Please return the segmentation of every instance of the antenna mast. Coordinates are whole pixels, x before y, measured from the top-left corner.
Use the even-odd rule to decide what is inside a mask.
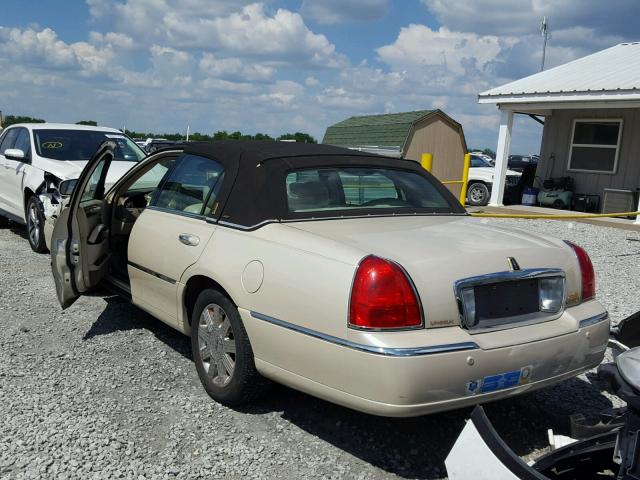
[[[543,42],[542,57],[540,71],[544,70],[547,43],[549,35],[549,31],[548,20],[546,16],[544,16],[540,27],[541,33],[543,37]]]

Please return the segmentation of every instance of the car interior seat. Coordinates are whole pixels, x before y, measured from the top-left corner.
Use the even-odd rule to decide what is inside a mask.
[[[329,206],[331,200],[328,188],[325,184],[319,181],[310,181],[306,182],[296,182],[289,185],[290,194],[288,198],[289,211],[299,211],[313,209],[318,209]]]

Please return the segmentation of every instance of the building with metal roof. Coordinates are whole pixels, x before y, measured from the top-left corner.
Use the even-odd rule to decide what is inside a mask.
[[[496,104],[501,112],[497,149],[495,185],[504,185],[514,114],[529,115],[544,123],[540,157],[536,174],[542,180],[559,177],[573,178],[575,193],[590,195],[599,200],[599,209],[605,212],[632,205],[631,210],[640,209],[637,196],[640,189],[640,87],[640,42],[623,43],[553,68],[480,93],[478,97],[479,104]],[[493,188],[490,205],[501,205],[503,188]]]
[[[431,153],[434,159],[432,173],[441,180],[461,179],[464,154],[468,151],[462,125],[440,110],[420,110],[409,112],[393,113],[350,117],[327,128],[322,143],[367,152],[420,161],[422,153]]]

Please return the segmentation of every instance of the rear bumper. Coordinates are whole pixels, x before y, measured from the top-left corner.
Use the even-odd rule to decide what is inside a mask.
[[[398,348],[369,345],[373,350],[362,349],[328,338],[322,338],[256,317],[256,313],[240,310],[255,353],[257,369],[266,377],[329,401],[371,414],[396,417],[416,416],[463,407],[509,397],[551,385],[575,376],[598,365],[602,361],[609,336],[609,320],[599,303],[592,302],[588,309],[581,308],[582,318],[576,318],[576,329],[568,333],[526,343],[483,349],[474,341],[414,348]],[[485,378],[525,369],[531,374],[513,386],[485,391],[480,387]]]

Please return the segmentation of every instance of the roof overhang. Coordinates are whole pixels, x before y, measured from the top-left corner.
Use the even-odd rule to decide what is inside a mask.
[[[590,108],[640,108],[640,92],[636,91],[610,91],[588,92],[555,92],[526,94],[500,95],[479,95],[478,100],[480,104],[495,104],[502,109],[519,110],[523,108],[527,110],[577,109]]]

